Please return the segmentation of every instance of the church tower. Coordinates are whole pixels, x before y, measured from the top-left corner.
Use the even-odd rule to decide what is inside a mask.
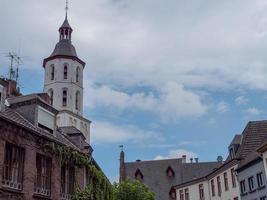
[[[62,25],[59,29],[59,41],[56,45],[54,50],[50,56],[44,59],[43,64],[45,71],[44,88],[44,92],[48,93],[51,99],[51,105],[60,111],[57,117],[57,127],[75,127],[84,134],[84,135],[89,141],[90,135],[90,121],[83,117],[83,71],[85,66],[85,62],[80,59],[77,54],[75,48],[72,43],[72,34],[73,30],[69,24],[67,14],[68,6],[66,6],[66,14],[65,19]]]

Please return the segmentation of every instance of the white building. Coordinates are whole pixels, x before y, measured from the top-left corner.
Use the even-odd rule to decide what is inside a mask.
[[[77,55],[75,47],[72,44],[71,37],[73,30],[68,22],[67,14],[65,20],[62,25],[59,29],[59,41],[56,45],[54,50],[50,56],[43,61],[43,66],[45,70],[44,92],[48,93],[51,99],[51,104],[60,112],[58,113],[56,123],[58,127],[75,127],[82,132],[89,143],[90,135],[90,121],[83,117],[83,72],[85,64]]]
[[[238,200],[240,196],[239,193],[239,189],[236,176],[235,174],[235,170],[237,167],[238,160],[234,159],[227,162],[223,165],[206,176],[198,179],[192,180],[186,183],[184,183],[175,187],[176,188],[177,200]]]

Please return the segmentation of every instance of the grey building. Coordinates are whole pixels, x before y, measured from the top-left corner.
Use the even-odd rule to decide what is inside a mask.
[[[264,168],[264,164],[261,157],[259,157],[256,153],[252,152],[248,158],[240,162],[239,166],[237,170],[238,179],[239,183],[241,200],[267,200],[266,176]]]
[[[124,162],[124,152],[122,151],[121,156],[120,179],[121,181],[127,177],[134,180],[139,180],[148,186],[151,191],[155,193],[156,197],[156,200],[176,200],[176,192],[173,186],[182,183],[186,182],[193,179],[197,179],[206,175],[218,168],[222,165],[222,162],[198,162],[198,158],[193,161],[191,158],[191,162],[186,162],[186,157],[175,159],[160,160],[144,161],[137,160],[136,162]]]

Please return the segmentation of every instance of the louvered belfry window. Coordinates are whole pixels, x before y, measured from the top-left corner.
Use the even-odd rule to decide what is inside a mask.
[[[5,150],[5,158],[3,168],[2,186],[18,190],[22,190],[23,188],[22,186],[23,180],[24,160],[25,152],[24,148],[19,147],[15,145],[8,143],[6,143]]]

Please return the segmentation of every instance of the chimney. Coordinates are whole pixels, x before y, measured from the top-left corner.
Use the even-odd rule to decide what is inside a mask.
[[[141,160],[139,159],[137,159],[136,162],[141,162]]]
[[[182,158],[182,163],[186,163],[186,155],[183,155]]]
[[[193,163],[193,158],[190,158],[190,163]]]
[[[195,163],[198,163],[199,162],[199,158],[195,158]]]

